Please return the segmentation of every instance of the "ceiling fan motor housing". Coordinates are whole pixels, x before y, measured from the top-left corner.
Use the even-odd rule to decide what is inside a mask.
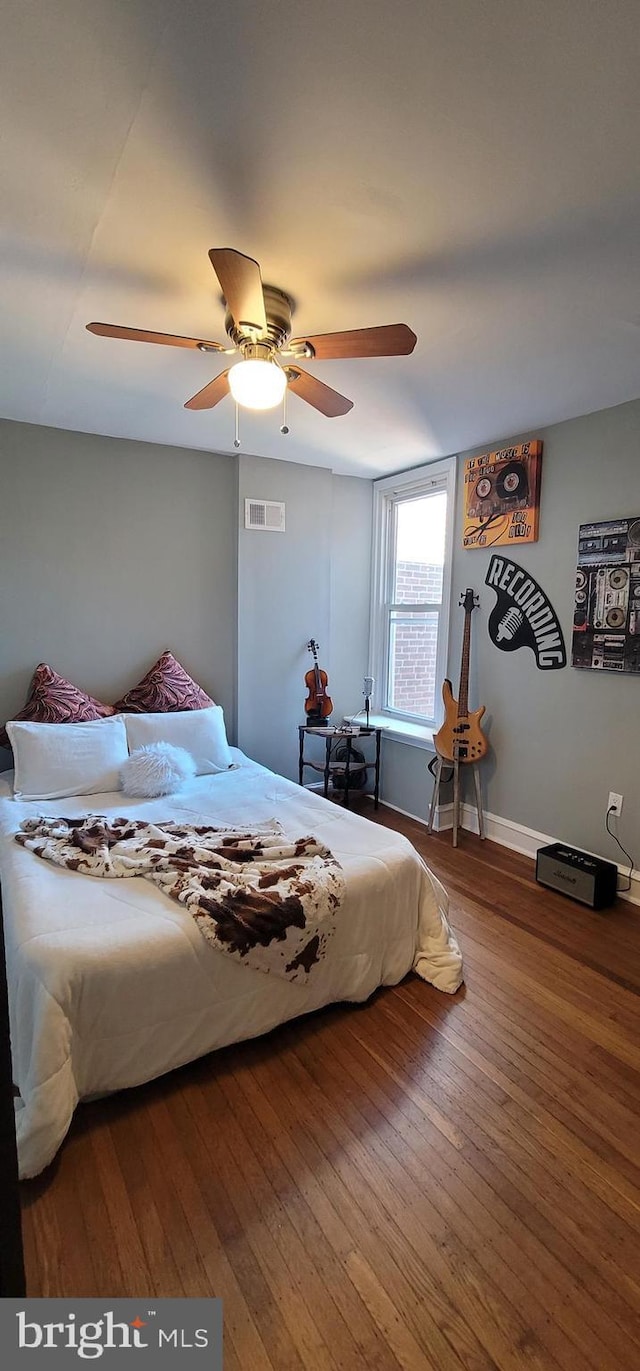
[[[259,343],[269,347],[270,354],[281,348],[290,336],[292,327],[292,317],[295,307],[294,303],[290,296],[278,288],[267,284],[263,284],[264,303],[267,322],[267,336],[257,331],[254,326],[241,320],[236,322],[227,307],[225,318],[225,330],[235,345],[243,351],[246,345]]]

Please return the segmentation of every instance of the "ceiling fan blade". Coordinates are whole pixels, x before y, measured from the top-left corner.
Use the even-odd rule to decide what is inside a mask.
[[[225,345],[214,341],[192,338],[113,325],[93,321],[86,326],[87,330],[98,335],[118,339],[130,340],[211,351],[226,351]]]
[[[209,409],[215,407],[229,392],[229,384],[228,379],[229,369],[227,369],[209,383],[201,390],[187,401],[184,407],[193,410]]]
[[[210,259],[219,281],[229,311],[237,328],[241,331],[247,329],[262,335],[267,333],[267,324],[260,267],[255,260],[231,248],[213,248],[208,251]]]
[[[290,389],[308,403],[328,417],[335,417],[348,413],[353,407],[353,402],[305,371],[297,367],[286,367],[286,372]]]
[[[312,345],[316,359],[341,359],[404,355],[411,354],[418,338],[406,324],[394,324],[318,335],[309,335],[291,340],[288,345],[291,350],[302,349],[306,342]]]

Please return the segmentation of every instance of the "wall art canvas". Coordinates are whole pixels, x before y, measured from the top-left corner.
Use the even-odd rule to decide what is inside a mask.
[[[463,546],[468,549],[501,546],[514,546],[538,541],[542,449],[542,440],[532,441],[489,452],[466,460],[464,464],[464,498]]]
[[[581,525],[579,531],[572,650],[572,665],[576,667],[622,672],[640,673],[640,515]]]

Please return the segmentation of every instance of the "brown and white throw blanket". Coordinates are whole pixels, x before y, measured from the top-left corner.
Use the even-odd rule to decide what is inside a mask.
[[[261,971],[272,972],[293,981],[306,981],[312,967],[324,957],[345,887],[343,871],[329,850],[310,835],[290,840],[276,821],[247,830],[187,825],[174,822],[149,823],[118,817],[91,816],[84,818],[41,818],[24,820],[15,840],[44,859],[72,871],[103,878],[142,876],[188,908],[205,939],[222,952]]]

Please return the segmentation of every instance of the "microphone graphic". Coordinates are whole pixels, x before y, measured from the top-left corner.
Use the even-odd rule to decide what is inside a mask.
[[[502,617],[498,625],[496,635],[496,641],[500,644],[504,639],[511,640],[523,622],[523,615],[519,608],[515,606],[511,606]]]
[[[365,676],[363,682],[363,694],[365,698],[366,723],[366,727],[369,728],[370,702],[376,680],[370,676]]]

